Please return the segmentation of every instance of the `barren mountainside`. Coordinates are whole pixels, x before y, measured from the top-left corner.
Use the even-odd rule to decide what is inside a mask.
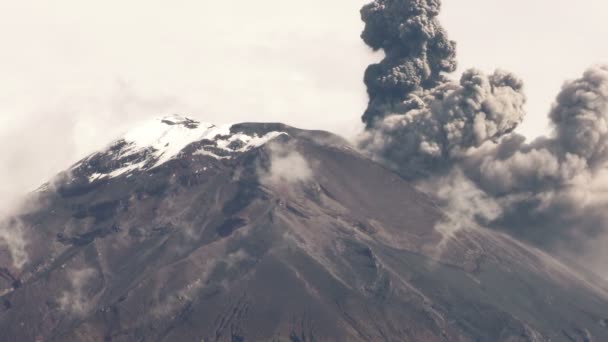
[[[457,228],[429,199],[396,174],[358,153],[345,140],[326,132],[301,130],[281,124],[250,123],[216,126],[176,116],[154,120],[130,132],[104,150],[87,157],[32,195],[36,205],[6,223],[26,241],[22,248],[0,249],[0,341],[608,341],[608,298],[602,284],[590,282],[543,253],[502,234],[470,225]]]

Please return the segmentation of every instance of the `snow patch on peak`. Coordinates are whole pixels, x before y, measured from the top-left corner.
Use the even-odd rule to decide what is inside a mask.
[[[219,136],[215,141],[215,145],[212,149],[219,149],[226,152],[233,153],[242,153],[261,146],[265,144],[269,141],[281,135],[288,134],[284,132],[273,131],[259,137],[257,134],[249,135],[242,133],[238,133],[230,135]],[[213,157],[217,159],[230,159],[232,156],[221,156],[214,153],[204,146],[193,154],[198,155],[205,155]]]
[[[146,151],[150,151],[151,157],[157,161],[152,167],[158,166],[166,162],[174,157],[184,148],[193,142],[205,139],[213,139],[219,135],[229,135],[231,125],[216,126],[209,123],[203,123],[184,117],[175,115],[165,117],[147,122],[126,133],[123,139],[127,144],[127,147],[121,151],[121,157]]]
[[[204,155],[219,159],[230,159],[234,153],[242,153],[261,146],[279,136],[288,133],[273,131],[261,136],[239,132],[231,133],[232,124],[217,126],[210,123],[201,122],[179,115],[170,115],[145,122],[128,132],[103,152],[94,154],[82,162],[77,164],[73,169],[79,168],[84,169],[90,183],[100,179],[117,177],[138,170],[148,170],[157,167],[178,156],[187,145],[204,140],[210,142],[194,153],[196,155]],[[94,159],[100,159],[104,162],[93,162]]]

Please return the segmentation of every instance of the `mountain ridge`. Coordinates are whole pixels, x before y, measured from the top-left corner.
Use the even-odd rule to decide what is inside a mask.
[[[401,177],[357,152],[345,140],[326,132],[301,130],[277,123],[245,123],[232,125],[222,134],[191,142],[169,158],[149,149],[129,149],[129,141],[83,159],[49,186],[37,192],[40,205],[17,218],[25,240],[27,260],[9,277],[1,277],[0,329],[12,340],[110,340],[301,341],[324,340],[526,341],[608,339],[606,290],[583,279],[551,257],[508,236],[471,225],[445,233],[437,224],[451,225],[450,219],[428,198]],[[141,166],[112,177],[90,177],[93,173],[107,174],[141,162]],[[248,143],[275,131],[282,133],[247,149]],[[11,264],[11,256],[0,252],[0,267]]]

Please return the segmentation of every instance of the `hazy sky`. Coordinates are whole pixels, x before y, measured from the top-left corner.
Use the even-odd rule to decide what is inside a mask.
[[[268,0],[255,2],[247,0],[220,1],[192,0],[161,1],[111,0],[92,2],[77,0],[36,1],[30,0],[12,1],[0,0],[0,144],[0,198],[7,202],[19,193],[32,188],[86,154],[104,145],[137,121],[167,113],[181,113],[215,123],[246,121],[280,121],[302,127],[327,129],[350,136],[360,128],[359,117],[366,105],[365,90],[361,80],[366,65],[381,57],[371,53],[358,38],[362,27],[358,10],[367,1],[343,0]],[[605,22],[608,3],[600,0],[578,0],[574,6],[571,0],[444,0],[442,20],[452,39],[457,40],[461,69],[475,67],[491,72],[496,66],[515,72],[525,80],[529,102],[529,115],[521,131],[530,137],[545,132],[546,114],[564,79],[578,77],[588,65],[608,61],[608,26]]]

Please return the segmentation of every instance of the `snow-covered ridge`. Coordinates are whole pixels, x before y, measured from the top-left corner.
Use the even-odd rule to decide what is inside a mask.
[[[204,140],[212,142],[209,146],[203,146],[193,154],[198,155],[204,155],[219,159],[231,158],[235,153],[242,153],[263,145],[274,138],[287,133],[274,131],[260,136],[256,134],[231,133],[232,124],[217,126],[213,124],[201,122],[177,115],[173,115],[150,120],[128,132],[120,139],[111,145],[106,151],[95,154],[74,166],[73,170],[79,168],[84,168],[90,181],[94,181],[98,179],[115,177],[130,173],[136,170],[147,170],[157,167],[178,156],[187,145]],[[111,167],[97,167],[93,159],[102,157],[108,159],[102,164],[111,164]]]

